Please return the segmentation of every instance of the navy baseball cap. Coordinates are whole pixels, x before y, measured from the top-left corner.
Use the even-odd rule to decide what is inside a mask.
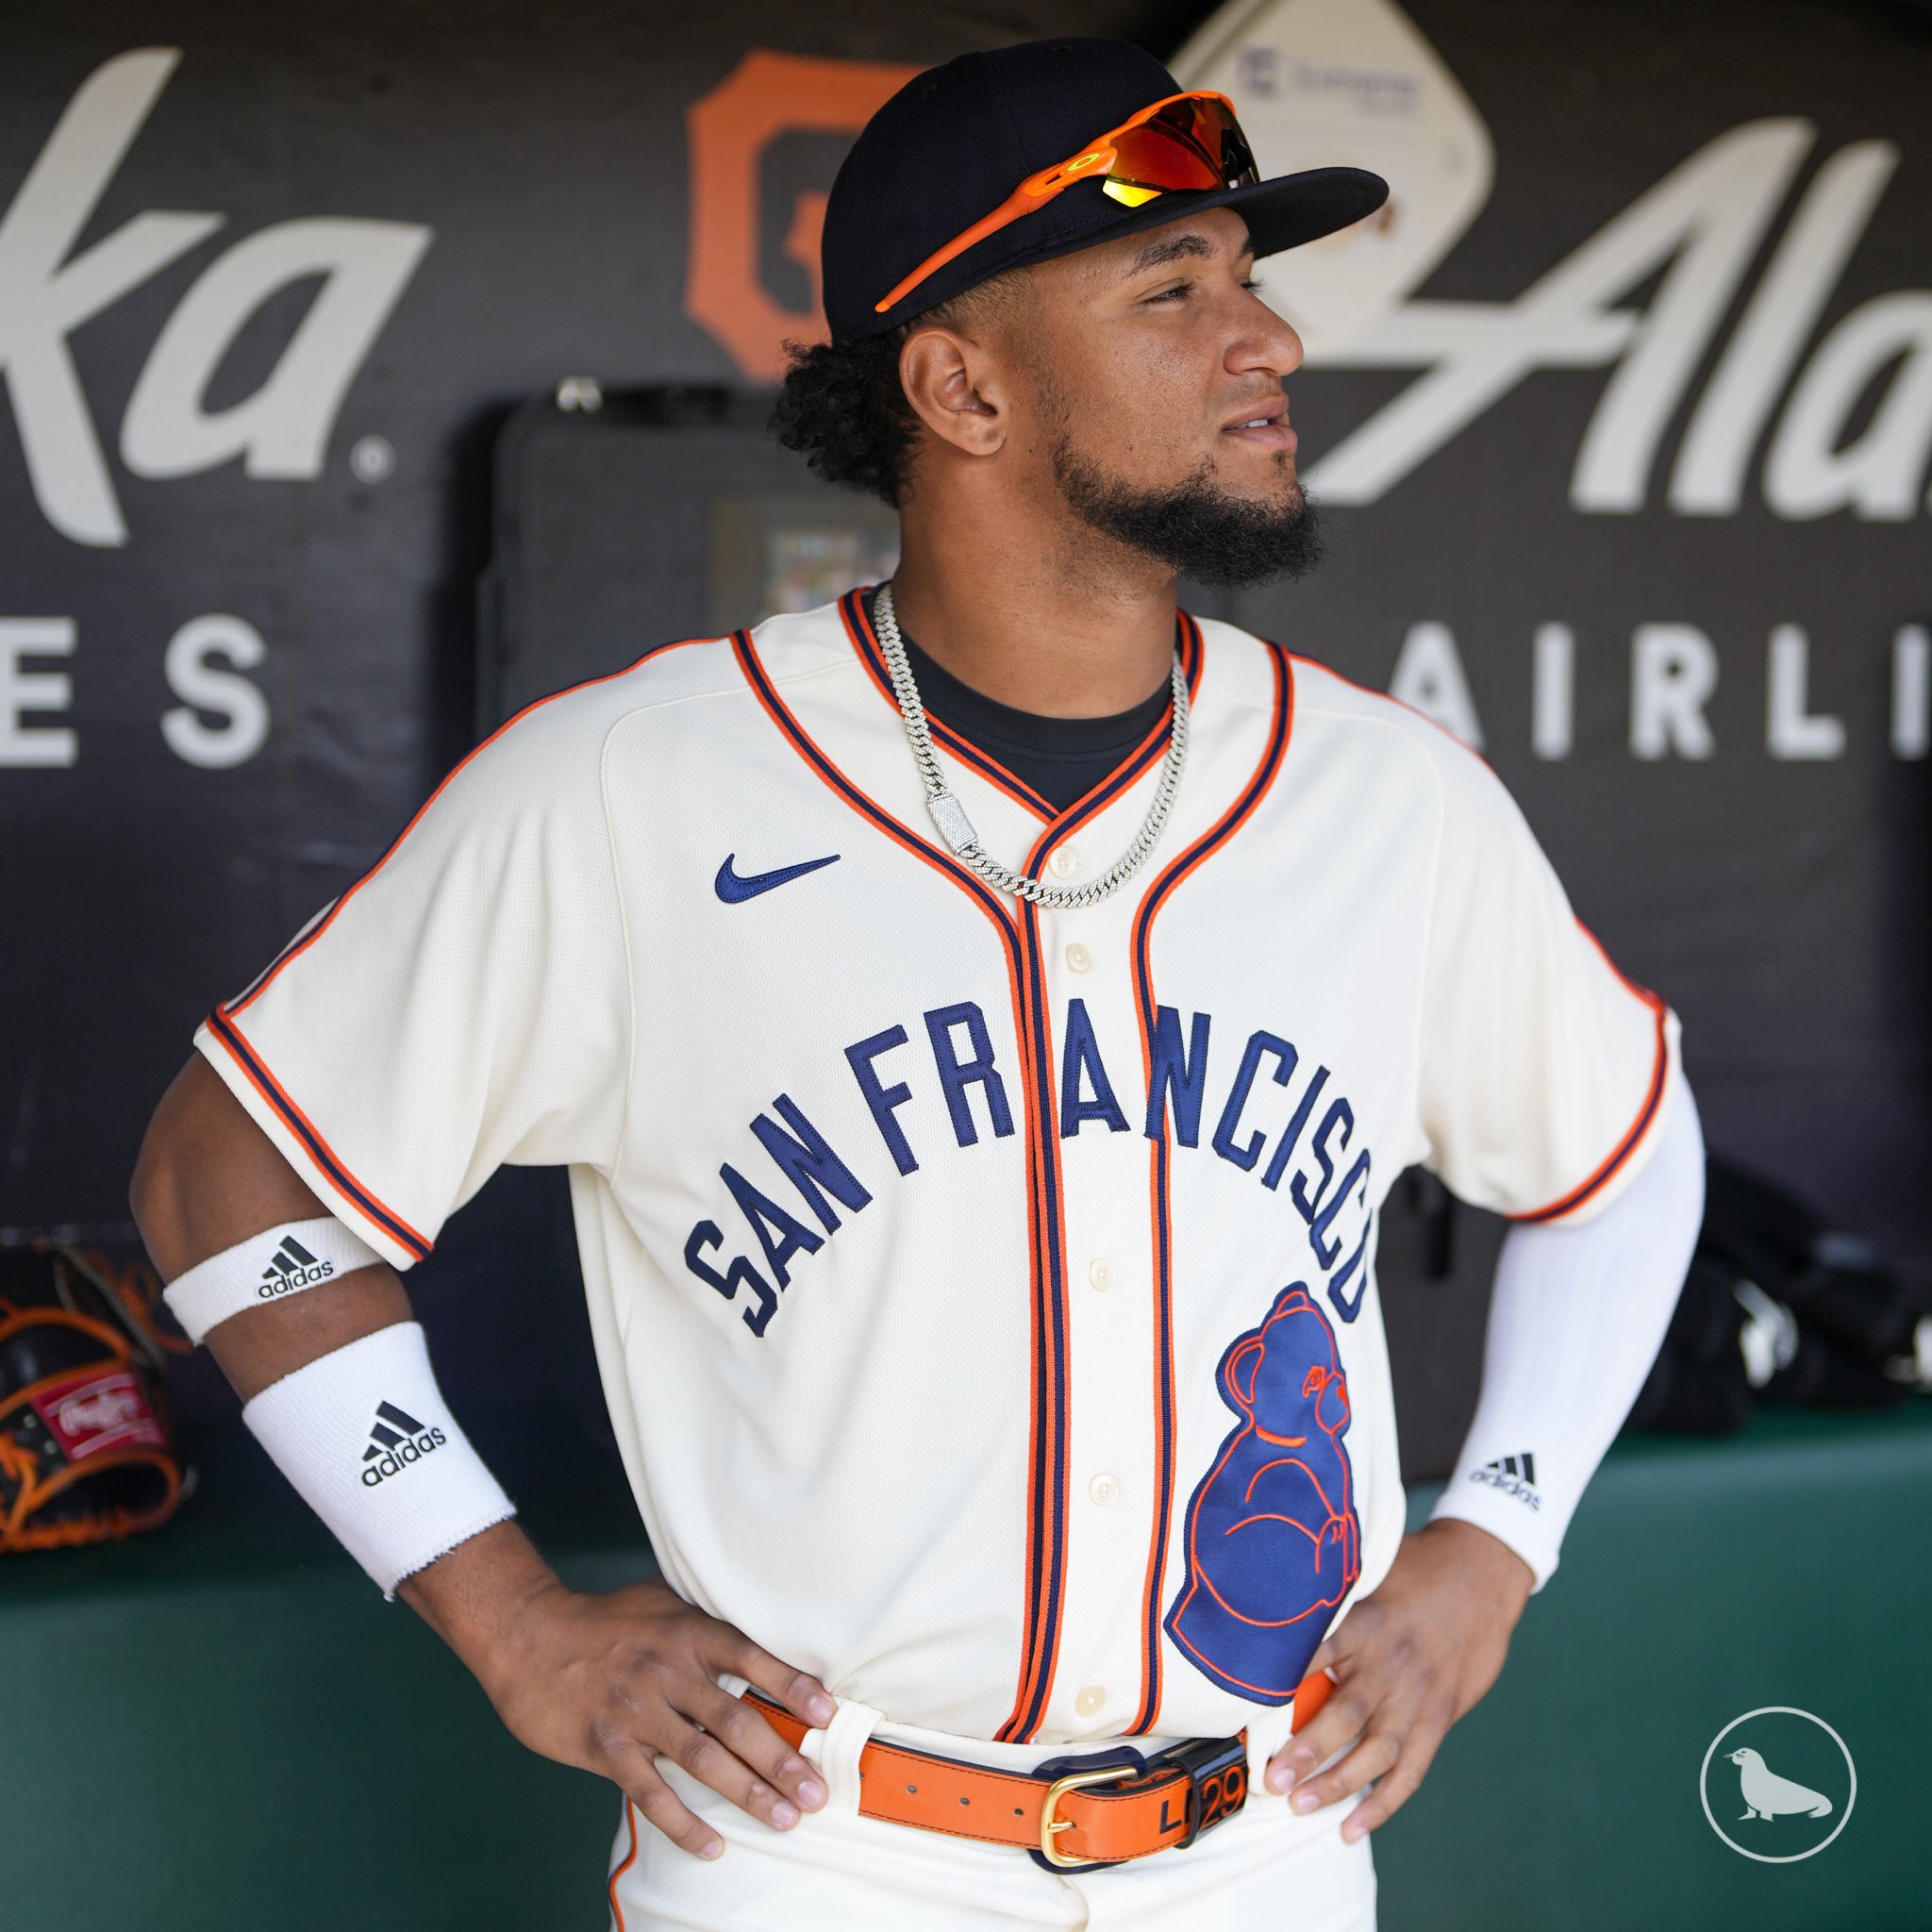
[[[1245,218],[1257,258],[1276,253],[1345,227],[1382,207],[1390,190],[1381,175],[1347,167],[1315,169],[1234,188],[1164,191],[1135,208],[1108,195],[1101,179],[1080,179],[972,245],[880,312],[875,306],[922,263],[1002,205],[1026,178],[1078,155],[1082,146],[1182,89],[1158,58],[1125,41],[1087,37],[1037,42],[964,55],[915,76],[872,116],[841,165],[827,201],[822,239],[823,305],[835,341],[887,332],[1004,269],[1043,261],[1208,208],[1227,206]]]

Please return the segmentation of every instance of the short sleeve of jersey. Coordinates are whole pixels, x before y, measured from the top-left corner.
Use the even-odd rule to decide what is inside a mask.
[[[626,954],[601,782],[604,716],[572,691],[521,715],[458,766],[373,869],[315,918],[249,989],[216,1008],[195,1035],[195,1045],[325,1205],[401,1269],[426,1255],[444,1221],[502,1164],[585,1164],[609,1172],[622,1135],[631,1026]]]
[[[1428,1150],[1423,1160],[1460,1199],[1514,1220],[1552,1224],[1581,1224],[1607,1207],[1643,1166],[1679,1080],[1679,1018],[1657,995],[1625,978],[1573,910],[1562,885],[1507,787],[1486,763],[1450,741],[1438,749],[1443,805],[1419,1016],[1420,1114]]]

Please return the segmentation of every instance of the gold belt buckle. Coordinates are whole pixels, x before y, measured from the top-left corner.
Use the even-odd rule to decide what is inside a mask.
[[[1058,1802],[1071,1790],[1104,1783],[1116,1782],[1135,1774],[1132,1766],[1115,1765],[1074,1773],[1056,1779],[1048,1788],[1043,1800],[1040,1826],[1040,1850],[1049,1864],[1059,1869],[1074,1869],[1090,1864],[1091,1860],[1065,1857],[1058,1851],[1054,1835],[1072,1828],[1073,1822],[1055,1817]]]

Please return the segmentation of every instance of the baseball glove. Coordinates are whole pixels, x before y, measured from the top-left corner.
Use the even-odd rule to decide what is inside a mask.
[[[106,1258],[53,1241],[0,1249],[0,1553],[72,1546],[124,1537],[166,1522],[183,1496],[183,1473],[166,1411],[161,1373],[166,1351],[186,1348],[154,1325],[155,1302],[141,1270],[118,1274]]]

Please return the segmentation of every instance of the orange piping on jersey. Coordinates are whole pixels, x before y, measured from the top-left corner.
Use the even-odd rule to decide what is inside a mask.
[[[1638,997],[1660,1012],[1665,1004],[1658,994],[1629,978],[1616,964],[1592,930],[1578,918],[1575,923],[1595,947],[1612,973]]]
[[[1486,758],[1425,711],[1391,692],[1380,691],[1348,677],[1332,667],[1304,654],[1289,652],[1288,657],[1296,661],[1305,661],[1354,689],[1408,710],[1430,724],[1466,754],[1481,763],[1503,782]],[[1654,1007],[1658,1001],[1658,995],[1631,980],[1618,969],[1592,932],[1577,918],[1576,923],[1595,943],[1615,974],[1634,995]]]
[[[928,709],[927,716],[934,737],[1043,824],[1055,816],[1051,804],[988,753],[966,741]],[[840,601],[840,611],[857,656],[880,692],[896,710],[898,700],[883,667],[875,633],[866,614],[862,600],[863,592],[874,586],[860,586]]]
[[[739,632],[732,642],[752,694],[802,760],[850,808],[857,808],[883,833],[967,893],[997,930],[1005,947],[1022,1082],[1025,1092],[1027,1205],[1032,1304],[1038,1309],[1047,1271],[1041,1208],[1042,1163],[1035,1099],[1038,1089],[1019,957],[1020,940],[1013,916],[1000,897],[948,855],[909,830],[851,779],[809,735],[772,685],[747,632]],[[1041,1358],[1041,1323],[1035,1319],[1029,1443],[1027,1524],[1020,1624],[1024,1635],[1012,1723],[1025,1707],[1038,1676],[1033,1627],[1039,1591],[1033,1582],[1043,1553],[1038,1473],[1041,1465],[1041,1447],[1054,1418],[1043,1412],[1040,1395],[1048,1368]]]
[[[1042,833],[1027,861],[1029,866],[1074,829],[1075,820],[1088,816],[1109,800],[1113,792],[1134,782],[1155,757],[1164,752],[1171,734],[1173,711],[1171,703],[1155,725],[1122,763],[1056,817]],[[1184,611],[1178,611],[1183,669],[1191,701],[1197,695],[1203,655],[1201,635],[1193,618]]]
[[[1159,1138],[1149,1144],[1149,1177],[1154,1280],[1160,1325],[1155,1351],[1154,1422],[1159,1474],[1141,1608],[1142,1683],[1140,1706],[1126,1734],[1147,1733],[1157,1727],[1162,1694],[1159,1605],[1172,1517],[1174,1398],[1172,1363],[1171,1224],[1165,1120]],[[1271,641],[1269,648],[1275,690],[1275,721],[1260,759],[1244,791],[1216,824],[1148,887],[1134,919],[1135,997],[1140,1017],[1145,1083],[1152,1093],[1155,1012],[1151,954],[1153,923],[1169,896],[1209,856],[1231,839],[1266,797],[1283,765],[1293,730],[1296,690],[1289,653]]]
[[[1595,1173],[1571,1193],[1538,1209],[1501,1217],[1513,1222],[1536,1222],[1554,1218],[1575,1208],[1606,1183],[1642,1138],[1662,1091],[1667,1066],[1666,1003],[1654,991],[1630,979],[1616,964],[1596,936],[1573,910],[1573,917],[1619,981],[1656,1013],[1657,1043],[1651,1085],[1633,1125]],[[1485,758],[1428,713],[1391,693],[1375,691],[1316,659],[1290,652],[1290,658],[1310,663],[1352,688],[1406,708],[1434,726],[1469,756],[1494,772]]]
[[[1136,776],[1148,748],[1165,745],[1169,727],[1169,713],[1163,716],[1120,765],[1062,812],[1056,813],[1052,804],[993,758],[928,712],[936,736],[1040,820],[1055,837],[1064,837],[1068,820],[1087,808],[1093,795],[1114,782],[1130,767]],[[897,699],[883,667],[875,632],[865,613],[862,594],[869,585],[848,593],[839,606],[856,654],[883,696],[897,710]],[[1197,694],[1202,655],[1199,627],[1188,612],[1178,611],[1183,668],[1191,698]]]
[[[1157,724],[1124,761],[1073,804],[1048,826],[1035,851],[1043,851],[1068,835],[1076,816],[1091,813],[1104,793],[1134,782],[1156,755],[1163,753],[1170,736],[1173,715],[1171,703]],[[1183,669],[1191,702],[1197,694],[1203,654],[1201,637],[1194,620],[1187,612],[1177,612],[1182,633],[1181,647]]]
[[[1030,1191],[1033,1237],[1032,1361],[1034,1366],[1029,1441],[1027,1559],[1021,1670],[1013,1707],[994,1736],[997,1741],[1023,1741],[1044,1709],[1053,1680],[1058,1605],[1064,1586],[1063,1499],[1068,1419],[1063,1395],[1066,1374],[1063,1211],[1057,1146],[1058,1123],[1049,1081],[1037,1076],[1051,1064],[1050,1037],[1043,998],[1029,991],[1032,977],[1041,972],[1035,908],[1023,904],[1024,1063],[1027,1073],[1025,1103],[1037,1155]]]
[[[1325,663],[1309,656],[1290,651],[1285,654],[1292,660],[1305,662],[1357,691],[1384,702],[1398,706],[1423,720],[1441,732],[1466,754],[1493,771],[1486,758],[1426,711],[1391,692],[1380,691],[1353,679]]]
[[[637,1858],[640,1846],[635,1804],[626,1796],[625,1811],[629,1836],[629,1848],[625,1857],[612,1871],[608,1883],[608,1898],[617,1932],[626,1932],[623,1909],[617,1895],[617,1882],[630,1868]]]
[[[248,1081],[308,1150],[319,1173],[360,1218],[375,1225],[421,1259],[429,1254],[434,1244],[365,1187],[281,1086],[258,1051],[231,1018],[218,1007],[209,1017],[210,1031]]]
[[[1039,1198],[1044,1213],[1039,1274],[1047,1305],[1036,1307],[1036,1358],[1045,1362],[1045,1374],[1035,1375],[1043,1408],[1032,1445],[1039,1522],[1029,1521],[1029,1577],[1039,1579],[1028,1599],[1024,1665],[1015,1707],[996,1736],[1001,1742],[1030,1740],[1043,1723],[1056,1681],[1065,1591],[1063,1511],[1070,1424],[1058,1393],[1067,1385],[1066,1342],[1070,1323],[1064,1263],[1064,1203],[1050,1016],[1045,1008],[1043,965],[1036,909],[1030,903],[1021,907],[1029,978],[1040,980],[1040,994],[1028,1005],[1029,1024],[1037,1027],[1033,1059],[1048,1073],[1028,1097],[1041,1113],[1044,1154]],[[1122,764],[1045,826],[1023,863],[1025,874],[1035,877],[1048,851],[1132,786],[1161,753],[1172,726],[1172,708]],[[1202,654],[1199,634],[1191,619],[1181,613],[1183,661],[1191,689],[1197,683]],[[1041,1471],[1051,1466],[1052,1501],[1041,1496]],[[1051,1447],[1050,1466],[1041,1457]]]
[[[1654,995],[1648,995],[1656,1012],[1656,1042],[1652,1079],[1637,1116],[1612,1152],[1584,1183],[1542,1208],[1501,1217],[1516,1223],[1534,1223],[1553,1219],[1575,1208],[1599,1191],[1626,1160],[1649,1128],[1662,1095],[1668,1071],[1667,1007]]]
[[[725,641],[716,636],[689,638],[656,646],[625,667],[550,692],[523,707],[478,743],[449,771],[391,842],[374,865],[342,892],[323,916],[303,931],[242,994],[220,1008],[232,1018],[255,1001],[286,965],[318,941],[345,905],[388,862],[434,803],[463,769],[499,738],[532,712],[562,696],[629,675],[647,659],[691,643]]]
[[[1059,1224],[1058,1153],[1043,1002],[1028,995],[1012,913],[972,873],[905,827],[837,766],[778,698],[746,636],[736,647],[751,688],[766,710],[837,794],[842,789],[893,839],[970,891],[984,908],[991,900],[1008,947],[1016,1034],[1028,1108],[1028,1208],[1035,1312],[1023,1650],[1014,1707],[996,1735],[1003,1742],[1032,1734],[1041,1723],[1057,1659],[1064,1555],[1059,1523],[1064,1507],[1064,1482],[1058,1474],[1051,1495],[1041,1474],[1050,1464],[1057,1473],[1065,1457],[1064,1343],[1066,1314]],[[1171,725],[1170,714],[1115,771],[1048,825],[1026,862],[1035,870],[1045,850],[1134,781],[1158,753]],[[1201,652],[1197,627],[1183,616],[1183,659],[1191,686],[1198,680]],[[854,595],[841,602],[848,634],[862,661],[867,658],[862,631],[853,620]]]

